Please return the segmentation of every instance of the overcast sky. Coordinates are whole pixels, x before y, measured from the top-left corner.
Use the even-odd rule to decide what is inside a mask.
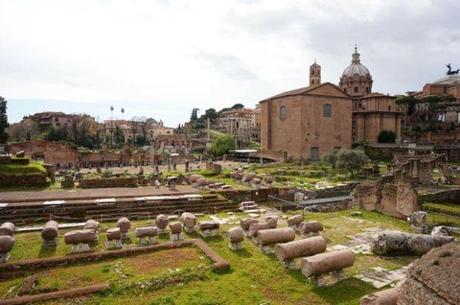
[[[0,94],[8,100],[8,114],[11,122],[19,121],[26,114],[42,111],[62,111],[72,113],[88,113],[101,120],[110,118],[110,104],[115,106],[115,116],[121,117],[120,108],[126,108],[125,117],[144,116],[162,119],[167,125],[174,126],[189,119],[192,108],[197,107],[203,110],[212,107],[218,109],[240,103],[252,108],[259,101],[272,95],[308,84],[308,68],[315,58],[322,67],[322,81],[337,83],[343,70],[350,64],[353,47],[357,42],[362,62],[368,67],[374,80],[373,91],[394,94],[420,89],[426,83],[444,76],[446,71],[445,64],[450,63],[456,68],[460,68],[460,0],[433,1],[419,0],[346,1],[228,0],[191,1],[145,0],[132,1],[58,0],[0,0]]]

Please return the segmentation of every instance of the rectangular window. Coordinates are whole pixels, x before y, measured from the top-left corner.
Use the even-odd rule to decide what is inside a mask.
[[[323,117],[331,117],[332,115],[332,105],[330,104],[324,104],[323,107]]]
[[[319,147],[311,147],[310,152],[310,159],[315,160],[319,160]]]

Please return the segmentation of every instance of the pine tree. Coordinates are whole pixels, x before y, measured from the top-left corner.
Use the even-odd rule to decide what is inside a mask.
[[[0,143],[3,144],[7,142],[8,136],[6,130],[9,125],[6,111],[7,109],[7,102],[4,98],[0,96]]]

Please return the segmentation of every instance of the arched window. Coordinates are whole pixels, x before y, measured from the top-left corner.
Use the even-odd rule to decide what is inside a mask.
[[[279,112],[280,112],[279,114],[280,120],[285,120],[287,116],[287,111],[285,106],[281,106]]]
[[[332,115],[332,105],[330,104],[324,104],[323,107],[323,117],[331,117]]]

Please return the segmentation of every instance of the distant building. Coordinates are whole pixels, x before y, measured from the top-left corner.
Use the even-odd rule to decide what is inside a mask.
[[[322,84],[306,87],[285,92],[264,100],[260,102],[261,108],[261,145],[263,149],[272,153],[280,159],[318,159],[327,152],[335,148],[351,147],[352,141],[352,98],[337,86],[331,83],[322,83]]]
[[[273,155],[275,159],[318,159],[330,150],[343,147],[350,149],[352,142],[377,142],[379,134],[384,130],[395,132],[397,142],[400,138],[401,113],[395,103],[395,97],[378,93],[372,93],[373,79],[368,69],[360,62],[360,55],[355,47],[351,63],[344,71],[340,79],[339,86],[329,83],[321,83],[321,66],[315,62],[309,69],[309,86],[285,92],[264,100],[260,102],[261,110],[261,145],[265,156]]]
[[[372,93],[373,80],[368,68],[361,63],[360,56],[355,46],[355,51],[352,55],[352,62],[344,71],[340,78],[339,85],[345,92],[353,97],[353,121],[352,132],[353,142],[366,142],[373,143],[377,142],[379,134],[384,130],[396,133],[396,142],[400,141],[401,118],[402,114],[397,107],[395,103],[395,97],[378,93]]]
[[[452,75],[448,75],[440,79],[430,83],[425,84],[422,90],[417,92],[409,92],[409,95],[414,97],[420,101],[415,106],[415,118],[412,122],[419,120],[433,120],[448,123],[452,123],[456,125],[460,125],[460,75],[456,74]],[[432,105],[423,98],[429,97],[430,96],[453,96],[452,100]]]
[[[257,141],[259,136],[259,131],[257,127],[257,118],[260,113],[260,109],[251,109],[243,108],[241,109],[233,109],[222,112],[216,120],[215,124],[217,129],[226,133],[233,134],[240,143],[248,143],[251,141]]]
[[[69,127],[73,124],[83,119],[89,119],[95,122],[95,118],[90,116],[86,114],[68,114],[61,112],[39,112],[41,113],[36,113],[32,115],[24,117],[23,120],[30,119],[38,123],[41,128],[46,127],[61,128],[65,127]]]
[[[174,132],[174,128],[166,127],[164,126],[162,120],[158,122],[150,117],[149,119],[135,120],[105,120],[102,126],[103,131],[105,135],[109,137],[115,132],[116,128],[119,128],[123,134],[125,143],[131,142],[135,140],[137,136],[141,136],[145,137],[146,141],[153,143],[158,136],[163,135],[172,135]]]

